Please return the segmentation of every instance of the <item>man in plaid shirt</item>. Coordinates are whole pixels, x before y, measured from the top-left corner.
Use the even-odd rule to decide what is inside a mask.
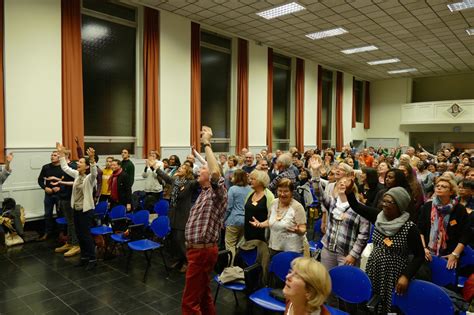
[[[203,125],[201,133],[201,141],[205,150],[207,166],[202,166],[199,171],[198,182],[201,186],[202,190],[195,204],[191,209],[188,221],[186,225],[185,232],[188,265],[186,273],[186,280],[182,300],[182,314],[201,314],[212,315],[216,314],[210,287],[210,274],[216,264],[218,255],[218,249],[217,244],[219,237],[220,231],[223,226],[224,216],[227,206],[227,192],[218,162],[215,157],[210,145],[212,134],[212,129]]]

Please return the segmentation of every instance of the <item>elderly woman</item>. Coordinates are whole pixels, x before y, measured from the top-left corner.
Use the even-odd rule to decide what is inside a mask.
[[[293,260],[291,269],[286,278],[285,286],[283,292],[287,300],[285,315],[297,315],[301,314],[322,315],[330,315],[329,311],[325,308],[323,304],[331,292],[331,280],[328,271],[318,262],[313,259],[300,257]]]
[[[294,190],[294,184],[290,179],[284,178],[277,184],[277,194],[278,198],[273,201],[267,220],[262,222],[253,216],[250,224],[255,227],[263,229],[269,227],[270,231],[269,247],[271,256],[284,251],[290,251],[303,253],[306,230],[306,214],[302,205],[292,198],[292,194]]]
[[[352,209],[375,225],[373,236],[373,250],[368,259],[366,271],[372,283],[374,293],[381,297],[381,304],[377,310],[377,314],[385,314],[391,311],[392,295],[393,289],[398,294],[404,294],[408,288],[409,280],[414,276],[424,260],[423,246],[420,239],[418,229],[414,222],[410,221],[410,215],[406,210],[412,198],[403,187],[394,187],[385,192],[382,203],[382,212],[377,208],[366,206],[358,202],[352,188],[353,184],[347,186],[346,193],[349,203]],[[413,254],[413,259],[409,261],[409,254]]]
[[[250,184],[252,191],[247,195],[245,203],[245,212],[244,235],[246,241],[257,240],[266,242],[265,234],[265,230],[254,226],[249,222],[254,218],[259,221],[265,221],[268,217],[274,198],[273,194],[267,187],[270,181],[267,172],[260,170],[253,170],[249,176]]]
[[[456,197],[457,189],[457,184],[451,179],[443,176],[436,179],[435,190],[435,194],[432,201],[426,203],[422,206],[418,224],[421,234],[421,238],[425,252],[425,256],[426,260],[431,261],[432,255],[447,257],[447,269],[453,269],[457,267],[460,256],[464,249],[465,245],[468,245],[470,240],[469,225],[469,218],[465,207],[459,203]]]
[[[170,266],[174,267],[181,265],[181,272],[185,272],[187,267],[186,262],[185,228],[189,215],[192,204],[192,198],[194,193],[199,187],[198,182],[194,179],[193,168],[186,164],[182,164],[177,170],[173,176],[170,176],[160,169],[156,169],[156,173],[157,177],[163,180],[171,186],[171,190],[169,216],[171,228],[171,237],[172,239],[174,260]]]
[[[234,172],[232,180],[233,186],[228,191],[228,197],[227,210],[225,216],[225,245],[226,249],[231,251],[235,258],[235,250],[237,245],[244,235],[244,227],[245,217],[244,210],[246,197],[251,190],[248,184],[248,174],[244,171],[239,169]]]

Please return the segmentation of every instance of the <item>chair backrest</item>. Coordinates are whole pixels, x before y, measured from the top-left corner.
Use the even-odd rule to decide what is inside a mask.
[[[369,301],[372,296],[372,285],[370,280],[366,273],[359,268],[352,266],[338,266],[331,269],[329,272],[331,279],[332,287],[332,291],[334,295],[349,303],[357,304]]]
[[[257,247],[254,248],[250,250],[244,250],[239,248],[236,256],[239,256],[235,258],[237,259],[240,258],[247,267],[252,265],[256,263],[258,250],[257,251]]]
[[[126,207],[122,205],[118,205],[111,209],[110,213],[109,214],[110,219],[116,219],[125,217],[126,211]]]
[[[102,201],[97,204],[94,210],[94,214],[100,217],[101,218],[105,217],[105,216],[107,212],[108,207],[108,203],[106,201]]]
[[[161,199],[163,200],[159,200],[156,204],[155,202],[154,210],[158,215],[159,216],[167,216],[168,214],[169,206],[169,202],[165,200]]]
[[[446,286],[450,284],[456,285],[457,281],[457,278],[455,269],[450,269],[452,270],[447,269],[447,260],[443,258],[435,256],[432,256],[432,260],[430,263],[432,277],[431,281],[435,284],[441,286]]]
[[[143,224],[145,228],[149,226],[149,211],[147,210],[141,210],[133,214],[132,219],[133,224]]]
[[[454,314],[454,307],[448,295],[438,286],[429,282],[421,280],[411,280],[408,290],[404,295],[400,296],[394,293],[393,296],[393,305],[398,307],[405,315],[417,315],[421,314],[440,315],[450,315]]]
[[[232,262],[232,252],[229,250],[222,250],[218,252],[218,258],[216,264],[214,268],[214,271],[218,274],[222,273],[224,269],[230,266]]]
[[[322,234],[321,227],[322,223],[322,219],[321,218],[317,220],[316,220],[314,224],[314,233],[318,233],[320,235]]]
[[[474,251],[470,246],[466,246],[460,259],[460,267],[463,268],[465,267],[474,265]]]
[[[302,254],[294,252],[282,252],[275,255],[271,260],[269,268],[269,272],[275,274],[276,277],[282,281],[284,281],[291,267],[291,263],[294,259],[302,256]]]
[[[169,218],[166,216],[160,216],[154,220],[151,224],[151,229],[157,237],[161,238],[165,238],[170,232],[171,230]]]

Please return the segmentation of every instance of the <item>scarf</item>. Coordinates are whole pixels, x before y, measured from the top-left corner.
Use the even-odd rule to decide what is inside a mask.
[[[122,173],[123,169],[116,170],[118,171],[113,172],[108,181],[111,193],[111,199],[116,202],[119,201],[118,184],[118,176]]]
[[[338,196],[336,199],[335,207],[332,210],[332,216],[333,216],[335,220],[340,221],[344,218],[343,217],[344,214],[350,207],[348,202],[342,202]]]
[[[449,222],[451,213],[454,207],[458,202],[457,198],[452,198],[447,205],[442,205],[440,200],[437,196],[433,198],[431,212],[431,226],[428,246],[435,255],[439,256],[441,250],[445,250],[447,247],[447,239],[448,241],[447,229]]]
[[[174,181],[172,188],[171,195],[170,206],[171,208],[175,208],[177,201],[178,196],[180,191],[187,181],[187,179],[178,177],[175,176]]]
[[[385,236],[391,237],[395,235],[405,223],[409,220],[410,214],[407,212],[403,212],[402,215],[395,219],[390,221],[389,222],[383,212],[382,210],[378,215],[375,224],[375,228],[381,233]]]

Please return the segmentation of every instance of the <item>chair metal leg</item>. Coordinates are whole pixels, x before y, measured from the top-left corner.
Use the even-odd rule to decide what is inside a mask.
[[[162,258],[163,264],[164,264],[167,275],[168,278],[170,275],[169,269],[166,262],[164,254],[162,249],[160,247],[159,251]]]
[[[236,305],[239,306],[238,297],[237,299],[236,291],[233,290],[233,294],[235,299]]]
[[[214,305],[215,305],[217,300],[220,287],[220,284],[218,284],[217,287],[214,299]]]
[[[149,268],[151,267],[151,262],[153,251],[144,251],[144,255],[147,261],[147,265],[145,270],[144,279],[143,277],[143,282],[146,282],[146,280]]]

